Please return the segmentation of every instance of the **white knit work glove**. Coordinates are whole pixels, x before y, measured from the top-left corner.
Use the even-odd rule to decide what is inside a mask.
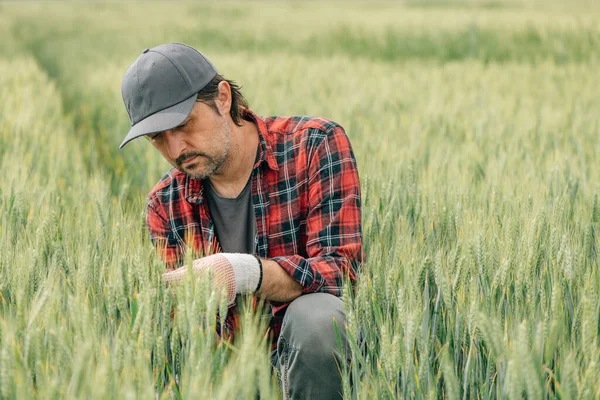
[[[226,291],[228,304],[233,303],[236,294],[253,293],[259,289],[262,281],[262,264],[258,258],[250,254],[234,253],[220,253],[208,256],[193,261],[192,270],[197,277],[210,271],[212,276],[212,283],[218,287],[223,287]],[[185,266],[163,274],[163,279],[168,285],[177,284],[183,281],[186,276],[186,268]]]

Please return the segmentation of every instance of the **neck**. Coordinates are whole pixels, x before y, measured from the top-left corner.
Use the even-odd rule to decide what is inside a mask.
[[[244,188],[252,172],[256,155],[259,140],[257,127],[252,121],[243,120],[242,126],[238,126],[230,120],[229,123],[231,135],[230,150],[222,169],[217,173],[213,174],[209,179],[213,188],[220,196],[227,197],[236,197]]]

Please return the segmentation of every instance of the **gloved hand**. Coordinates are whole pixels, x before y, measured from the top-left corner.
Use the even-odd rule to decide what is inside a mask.
[[[250,254],[232,253],[219,253],[195,260],[194,259],[192,268],[195,275],[198,276],[205,273],[211,272],[212,280],[213,284],[226,290],[227,300],[230,305],[235,299],[236,294],[253,293],[259,289],[262,282],[262,264],[258,258]],[[168,284],[177,284],[183,281],[186,276],[186,267],[181,267],[175,270],[167,272],[163,274],[163,280]]]

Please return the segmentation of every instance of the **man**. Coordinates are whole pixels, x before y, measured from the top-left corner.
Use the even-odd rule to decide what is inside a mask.
[[[185,277],[183,262],[186,249],[194,253],[193,270],[197,273],[210,271],[214,284],[226,287],[230,308],[227,321],[220,321],[231,340],[235,327],[235,298],[237,294],[251,293],[265,299],[272,308],[270,331],[274,341],[273,364],[279,369],[284,396],[291,398],[340,398],[341,382],[338,364],[344,359],[336,344],[334,319],[346,344],[343,302],[339,297],[345,280],[355,281],[362,262],[361,202],[359,179],[354,155],[343,127],[327,119],[306,117],[259,117],[250,110],[237,85],[219,75],[213,64],[194,48],[181,44],[171,43],[145,50],[124,74],[122,93],[132,126],[121,146],[138,137],[145,136],[173,167],[152,190],[147,200],[147,225],[152,241],[168,266],[163,280],[172,285]]]

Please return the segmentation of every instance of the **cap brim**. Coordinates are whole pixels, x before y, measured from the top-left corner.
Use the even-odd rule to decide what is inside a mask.
[[[138,137],[171,129],[181,124],[187,117],[190,113],[196,101],[197,94],[195,94],[187,99],[163,110],[157,112],[149,116],[132,126],[126,137],[119,147],[121,148],[132,140]]]

